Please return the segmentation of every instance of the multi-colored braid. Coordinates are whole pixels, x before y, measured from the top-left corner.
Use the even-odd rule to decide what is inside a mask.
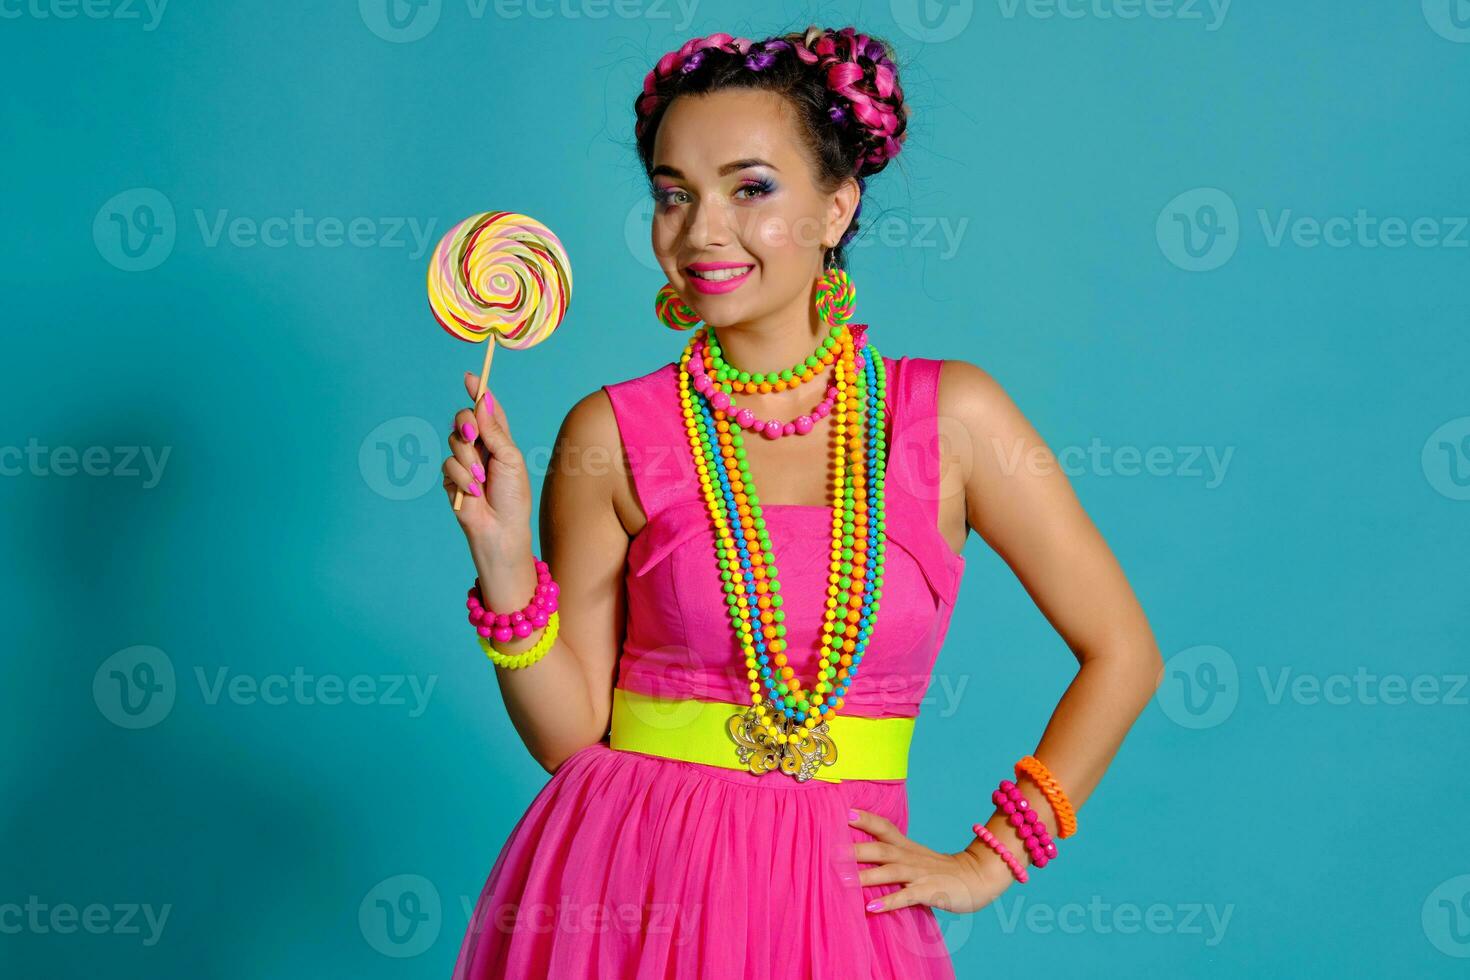
[[[734,53],[745,54],[754,42],[746,38],[737,38],[725,33],[715,33],[705,37],[689,39],[679,48],[663,55],[644,79],[643,92],[635,103],[637,117],[636,134],[642,136],[650,119],[661,100],[656,90],[659,83],[677,73],[688,73],[696,69],[705,57],[702,52],[712,47]]]
[[[892,104],[901,104],[903,96],[895,68],[882,44],[848,26],[836,32],[824,32],[809,28],[796,52],[804,62],[825,67],[827,86],[846,101],[852,115],[867,131],[872,146],[860,155],[857,165],[859,172],[867,165],[879,165],[899,154],[903,123]],[[834,121],[842,123],[843,107],[839,104],[832,107]],[[872,81],[859,61],[860,56],[873,64]]]
[[[779,52],[790,48],[803,63],[823,68],[826,85],[835,96],[827,112],[834,123],[842,126],[853,120],[863,129],[854,170],[857,177],[878,167],[899,154],[907,120],[894,109],[904,103],[896,68],[882,43],[849,27],[836,31],[812,27],[803,32],[768,38],[761,41],[719,33],[688,40],[681,47],[662,56],[644,80],[643,91],[635,102],[637,136],[641,139],[664,98],[657,90],[662,82],[680,73],[694,72],[703,62],[709,49],[744,55],[744,66],[754,73],[770,68]]]

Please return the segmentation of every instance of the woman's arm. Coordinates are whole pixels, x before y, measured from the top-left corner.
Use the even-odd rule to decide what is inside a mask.
[[[1049,768],[1076,809],[1089,797],[1162,679],[1162,657],[1144,613],[1112,552],[1081,506],[1055,456],[995,379],[967,361],[949,360],[942,365],[939,396],[940,434],[962,442],[950,450],[958,453],[968,523],[1001,556],[1081,664],[1051,717],[1033,754]],[[1002,812],[998,810],[986,824],[1024,865],[1028,854]],[[1057,820],[1040,788],[1026,775],[1016,782],[1056,837]],[[968,849],[991,856],[989,849],[977,839]]]
[[[574,404],[559,430],[543,485],[540,518],[541,558],[549,564],[559,587],[559,632],[551,650],[532,666],[518,669],[495,668],[507,712],[530,753],[547,772],[554,772],[567,757],[600,740],[609,729],[617,655],[623,640],[624,619],[622,577],[629,539],[614,507],[614,490],[621,473],[621,444],[610,400],[600,388]],[[535,580],[528,541],[523,566],[517,568],[522,606],[534,592]],[[535,631],[531,636],[497,646],[511,655],[535,644],[542,631]]]

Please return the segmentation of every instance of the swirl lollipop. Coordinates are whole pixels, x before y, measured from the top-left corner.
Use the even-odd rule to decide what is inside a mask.
[[[566,314],[572,292],[572,275],[569,259],[559,239],[543,224],[523,214],[501,211],[477,213],[458,223],[439,240],[429,263],[427,277],[428,302],[435,318],[444,329],[461,340],[478,343],[489,338],[476,400],[485,392],[494,351],[498,345],[515,350],[526,350],[551,336]],[[464,495],[458,492],[453,509],[459,510]]]

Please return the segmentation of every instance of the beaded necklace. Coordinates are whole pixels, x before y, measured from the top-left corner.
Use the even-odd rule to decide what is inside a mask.
[[[834,324],[813,353],[792,368],[766,373],[753,373],[741,371],[724,361],[723,352],[716,334],[706,328],[705,342],[709,355],[706,359],[709,365],[709,374],[726,393],[765,393],[793,388],[812,379],[815,375],[834,360],[833,348],[845,329],[844,324]]]
[[[684,425],[717,541],[716,556],[731,622],[746,663],[752,705],[731,715],[725,726],[741,762],[757,775],[777,768],[800,781],[810,779],[819,766],[835,763],[837,751],[826,722],[840,710],[870,639],[882,593],[884,558],[884,480],[886,468],[886,374],[880,352],[866,341],[866,326],[834,327],[836,406],[832,423],[832,538],[818,677],[809,689],[798,679],[787,658],[784,604],[771,542],[744,450],[740,427],[725,413],[730,401],[723,391],[697,390],[691,382],[690,360],[699,356],[708,372],[713,361],[704,326],[691,338],[680,359],[679,388]]]

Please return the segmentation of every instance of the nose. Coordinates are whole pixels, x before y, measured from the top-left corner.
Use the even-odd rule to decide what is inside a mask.
[[[706,253],[729,243],[731,239],[731,231],[728,210],[718,199],[710,198],[698,199],[691,205],[685,231],[687,243],[691,251],[698,253]]]

